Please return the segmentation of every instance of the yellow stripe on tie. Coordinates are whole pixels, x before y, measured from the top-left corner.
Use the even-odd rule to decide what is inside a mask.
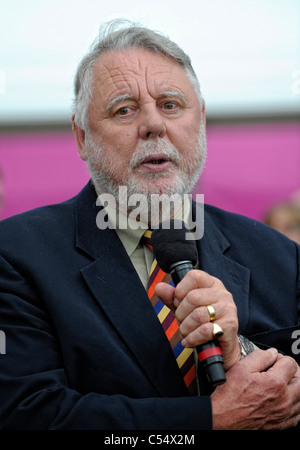
[[[159,320],[161,324],[166,317],[170,311],[170,310],[167,306],[163,306],[163,307],[157,316],[159,319]]]
[[[189,356],[193,353],[193,349],[189,348],[185,348],[176,359],[177,363],[179,367],[179,368],[183,365]]]
[[[144,234],[145,237],[151,239],[151,237],[152,231],[148,230],[146,230]]]
[[[150,275],[149,275],[150,277],[156,267],[157,263],[156,259],[154,259],[152,263],[150,271]]]

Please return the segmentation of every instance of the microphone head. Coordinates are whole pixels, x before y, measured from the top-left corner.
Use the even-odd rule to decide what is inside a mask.
[[[159,266],[165,273],[170,273],[170,267],[175,263],[187,260],[191,262],[193,266],[196,264],[198,258],[196,244],[194,240],[186,240],[186,233],[190,232],[183,221],[173,219],[164,223],[159,224],[158,228],[154,229],[151,236],[151,240],[153,251]]]

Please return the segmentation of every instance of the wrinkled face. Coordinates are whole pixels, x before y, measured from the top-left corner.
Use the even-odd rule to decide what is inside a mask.
[[[157,194],[187,193],[196,181],[204,162],[206,146],[205,135],[205,117],[194,89],[184,69],[176,62],[139,47],[121,51],[107,51],[98,58],[94,70],[94,81],[91,101],[88,114],[89,122],[89,130],[81,140],[79,147],[81,157],[87,161],[98,193],[109,192],[117,195],[118,186],[127,186],[129,194],[134,193]]]

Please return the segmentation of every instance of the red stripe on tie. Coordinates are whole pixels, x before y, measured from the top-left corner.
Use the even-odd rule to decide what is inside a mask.
[[[166,337],[167,335],[169,342],[171,339],[179,328],[178,324],[176,319],[174,319],[174,320],[167,330],[165,331]]]
[[[187,387],[192,383],[195,378],[195,366],[194,364],[186,374],[184,377],[184,381]]]
[[[152,283],[148,290],[148,295],[150,298],[154,295],[155,291],[155,288],[156,284],[160,282],[164,279],[165,273],[160,269],[155,278],[155,282]]]

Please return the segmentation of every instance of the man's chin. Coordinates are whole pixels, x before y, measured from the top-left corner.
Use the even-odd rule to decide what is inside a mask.
[[[180,176],[176,174],[159,174],[151,174],[151,177],[135,177],[129,182],[128,187],[128,192],[131,194],[143,194],[148,196],[152,194],[164,195],[172,195],[176,193],[182,194],[186,192],[185,188],[185,184]]]

